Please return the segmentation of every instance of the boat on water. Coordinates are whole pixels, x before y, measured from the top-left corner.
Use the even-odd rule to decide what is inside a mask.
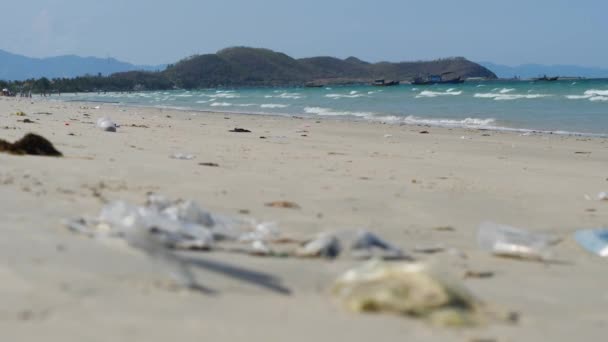
[[[428,75],[425,77],[421,77],[419,76],[414,78],[411,82],[411,84],[416,85],[424,85],[445,84],[460,84],[466,82],[460,76],[453,78],[449,78],[447,79],[443,76],[448,75],[453,73],[451,72],[447,72],[440,75]]]
[[[547,75],[543,75],[542,77],[535,78],[532,80],[537,81],[557,81],[559,78],[559,76],[551,77],[547,77]]]
[[[307,88],[321,88],[325,86],[323,84],[315,83],[306,83],[305,86]]]
[[[375,80],[372,84],[374,86],[395,86],[400,84],[400,82],[398,81],[386,81],[383,79],[377,79],[379,80]]]

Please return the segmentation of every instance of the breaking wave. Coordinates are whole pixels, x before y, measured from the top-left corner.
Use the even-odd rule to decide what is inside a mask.
[[[233,105],[232,103],[222,102],[214,102],[210,104],[210,106],[215,107],[228,107]]]
[[[302,94],[298,93],[291,93],[285,92],[278,95],[266,95],[265,98],[272,98],[291,99],[299,99],[303,98]]]
[[[353,116],[367,118],[373,117],[374,113],[366,112],[337,111],[329,108],[317,107],[305,107],[303,111],[307,114],[312,114],[324,116]]]
[[[499,91],[498,93],[478,93],[474,94],[474,98],[485,98],[492,99],[498,101],[505,101],[523,99],[532,99],[543,98],[553,96],[549,94],[535,94],[531,93],[527,94],[519,94],[503,93]]]
[[[601,90],[591,89],[584,92],[584,95],[566,95],[565,97],[568,99],[574,100],[587,99],[590,101],[595,102],[608,102],[608,90]]]
[[[440,96],[457,96],[462,94],[462,91],[455,91],[455,89],[451,88],[444,92],[440,92],[434,91],[425,90],[416,95],[416,98],[432,98]]]
[[[273,109],[276,108],[284,108],[289,107],[289,105],[279,104],[261,104],[260,107],[263,108]]]

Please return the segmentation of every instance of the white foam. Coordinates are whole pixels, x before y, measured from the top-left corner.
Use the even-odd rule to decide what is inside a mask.
[[[218,93],[211,95],[203,95],[210,98],[217,99],[215,98],[232,99],[239,98],[241,97],[237,94],[225,92],[221,92],[223,93]]]
[[[275,96],[271,95],[266,95],[265,98],[273,98],[292,99],[301,99],[303,96],[299,93],[291,93],[285,92]]]
[[[504,94],[509,93],[513,91],[515,91],[515,89],[513,88],[504,88],[500,90],[499,93]]]
[[[328,94],[324,97],[337,99],[344,98],[357,98],[365,96],[366,95],[360,94],[355,93],[354,95],[352,91],[349,95],[343,94]]]
[[[589,100],[595,102],[607,102],[608,100],[608,96],[594,96],[589,99]]]
[[[269,109],[278,108],[285,108],[289,106],[290,105],[278,104],[261,104],[260,107],[263,108],[271,108]]]
[[[233,105],[231,103],[223,102],[214,102],[210,104],[210,106],[215,107],[228,107]]]
[[[590,101],[595,102],[604,102],[608,101],[608,90],[602,90],[590,89],[586,91],[585,90],[584,95],[566,95],[565,97],[568,99],[574,100],[587,99]]]
[[[462,94],[462,91],[453,91],[456,89],[451,88],[443,92],[439,92],[426,90],[421,92],[417,95],[416,94],[416,98],[432,98],[440,96],[457,96]]]
[[[312,114],[324,116],[354,116],[359,117],[370,118],[374,115],[373,113],[365,112],[336,111],[330,108],[316,107],[305,107],[304,112],[308,114]]]
[[[474,98],[486,98],[493,99],[497,101],[505,101],[523,99],[534,99],[548,97],[553,96],[549,94],[517,94],[503,93],[497,92],[499,93],[478,93],[474,94]]]

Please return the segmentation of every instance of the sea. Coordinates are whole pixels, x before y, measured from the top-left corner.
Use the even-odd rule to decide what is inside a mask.
[[[376,121],[392,124],[420,124],[425,125],[525,132],[550,132],[556,134],[575,134],[608,137],[608,79],[551,81],[489,81],[467,82],[455,85],[435,85],[419,86],[407,84],[390,87],[379,87],[368,85],[330,86],[319,88],[246,88],[156,91],[121,93],[94,93],[62,94],[60,99],[66,101],[91,101],[126,106],[140,106],[217,112],[335,118]]]

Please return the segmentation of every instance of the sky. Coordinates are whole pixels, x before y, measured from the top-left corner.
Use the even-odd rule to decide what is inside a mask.
[[[111,57],[136,64],[154,65],[174,62],[196,53],[212,53],[229,46],[263,47],[286,53],[294,57],[331,56],[343,58],[354,56],[371,62],[423,60],[460,55],[475,61],[488,61],[509,65],[529,63],[550,64],[571,64],[608,68],[608,0],[301,0],[171,0],[29,0],[25,1],[5,1],[0,11],[0,49],[33,57],[44,57],[71,54],[84,56]]]

